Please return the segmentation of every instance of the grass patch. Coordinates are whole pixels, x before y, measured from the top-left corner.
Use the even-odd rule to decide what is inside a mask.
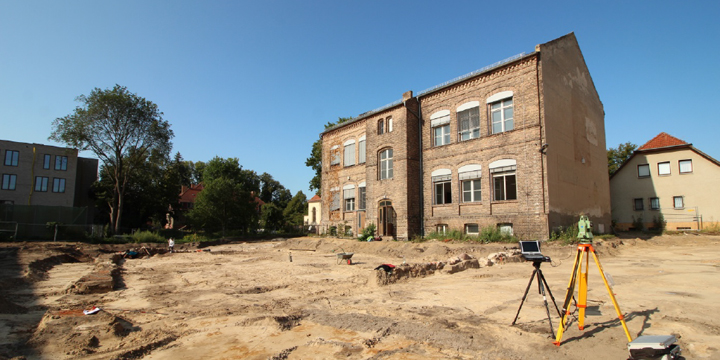
[[[429,240],[448,241],[474,242],[481,243],[501,242],[510,243],[517,242],[518,240],[515,236],[502,233],[497,227],[491,226],[486,226],[481,229],[479,235],[468,235],[459,230],[452,229],[448,232],[442,233],[434,231],[428,234],[424,237],[415,237],[410,241],[417,242],[421,242]]]

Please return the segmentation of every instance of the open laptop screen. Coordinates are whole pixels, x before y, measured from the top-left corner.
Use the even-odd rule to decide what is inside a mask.
[[[538,241],[521,241],[520,244],[522,253],[538,253],[540,252],[539,245]]]

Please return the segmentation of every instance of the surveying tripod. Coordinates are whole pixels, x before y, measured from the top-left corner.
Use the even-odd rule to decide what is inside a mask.
[[[570,313],[570,302],[573,296],[576,283],[579,279],[578,302],[576,306],[579,310],[578,325],[580,330],[584,329],[585,312],[587,305],[588,272],[589,262],[589,253],[592,253],[595,262],[610,296],[618,316],[618,318],[621,322],[629,343],[633,341],[629,332],[622,313],[606,278],[599,260],[591,243],[579,243],[572,273],[568,286],[566,295],[563,306],[564,315],[561,318],[557,335],[555,345],[560,346],[563,333],[566,326],[566,321]],[[583,257],[585,261],[584,271],[582,265]]]
[[[538,292],[542,294],[548,320],[552,336],[555,336],[548,304],[546,297],[545,290],[547,287],[547,292],[550,296],[555,307],[559,317],[562,317],[561,313],[557,306],[555,299],[547,283],[540,267],[540,265],[546,260],[533,260],[534,270],[529,281],[512,325],[515,325],[524,302],[526,299],[530,288],[534,279],[537,278],[538,286]]]

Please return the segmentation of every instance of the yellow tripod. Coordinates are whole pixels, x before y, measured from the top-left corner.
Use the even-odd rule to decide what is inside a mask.
[[[633,341],[630,335],[622,313],[605,276],[604,272],[592,245],[587,243],[580,243],[578,247],[571,278],[568,286],[563,308],[564,315],[562,316],[554,345],[560,346],[567,319],[570,314],[570,302],[573,297],[576,283],[579,281],[578,296],[578,302],[576,306],[579,310],[578,325],[580,330],[584,330],[585,314],[587,306],[588,273],[589,263],[589,253],[592,253],[593,257],[616,310],[618,317],[621,322],[629,343]],[[584,271],[582,264],[585,259]]]

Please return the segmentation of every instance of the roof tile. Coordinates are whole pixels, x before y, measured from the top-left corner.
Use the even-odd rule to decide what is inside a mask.
[[[664,132],[662,132],[636,150],[646,150],[662,148],[674,146],[689,145],[688,143],[684,141],[674,137]]]

